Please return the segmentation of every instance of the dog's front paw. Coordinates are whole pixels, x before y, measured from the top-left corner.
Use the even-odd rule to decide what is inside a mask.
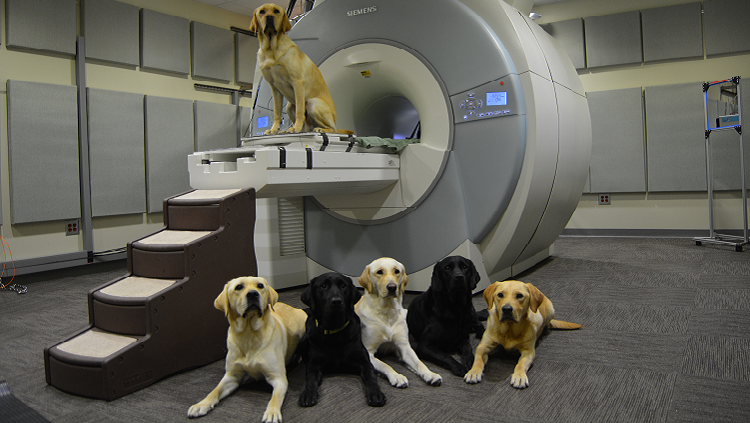
[[[298,404],[302,407],[311,407],[316,405],[318,400],[318,393],[315,391],[311,392],[303,391],[299,398]]]
[[[423,380],[427,383],[432,386],[440,386],[442,382],[442,378],[439,374],[431,372],[427,372],[423,377]]]
[[[189,408],[187,413],[189,418],[193,418],[200,417],[205,415],[213,409],[215,404],[207,404],[199,403],[194,405]]]
[[[451,365],[451,370],[454,375],[462,377],[467,373],[468,369],[468,367],[463,364],[457,362]]]
[[[483,377],[483,373],[481,372],[469,371],[469,372],[465,374],[464,379],[465,382],[470,384],[474,384],[479,383],[482,381]]]
[[[282,422],[282,418],[281,411],[278,409],[271,410],[270,408],[265,410],[262,420],[263,423],[280,423]]]
[[[263,135],[274,135],[278,133],[278,130],[270,129],[265,131],[264,131]]]
[[[388,377],[389,383],[394,387],[400,388],[403,389],[407,388],[409,386],[408,379],[403,375],[398,373],[394,373],[390,375],[388,375]]]
[[[511,378],[511,385],[515,388],[519,389],[523,389],[529,386],[529,381],[527,376],[525,373],[521,374],[514,373]]]
[[[372,392],[368,392],[366,395],[367,402],[369,406],[375,407],[379,407],[384,406],[386,402],[386,398],[384,394],[378,389]]]

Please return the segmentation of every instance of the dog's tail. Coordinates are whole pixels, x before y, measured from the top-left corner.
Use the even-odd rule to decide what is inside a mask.
[[[315,132],[326,133],[340,134],[347,135],[351,135],[356,134],[352,131],[343,129],[321,128],[317,128],[316,127]]]
[[[554,319],[550,321],[549,327],[553,329],[563,329],[570,330],[582,328],[582,325],[575,323],[568,322]]]

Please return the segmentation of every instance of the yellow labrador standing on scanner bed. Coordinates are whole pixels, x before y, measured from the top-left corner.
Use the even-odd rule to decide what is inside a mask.
[[[257,34],[260,46],[257,55],[259,69],[271,87],[274,105],[274,116],[272,128],[264,132],[266,136],[279,133],[297,133],[307,131],[351,134],[352,131],[336,130],[336,113],[333,101],[321,72],[308,56],[301,52],[299,48],[285,33],[292,28],[284,8],[274,4],[266,4],[256,8],[249,30]],[[280,132],[282,107],[284,98],[288,101],[287,112],[294,125],[288,129]]]
[[[406,318],[407,310],[402,307],[402,298],[408,279],[402,264],[391,258],[380,258],[367,265],[358,281],[365,289],[365,293],[355,306],[355,312],[359,315],[362,325],[362,340],[369,353],[371,362],[375,370],[386,375],[391,385],[400,388],[408,388],[408,379],[403,375],[398,373],[391,367],[374,356],[378,350],[384,351],[395,349],[400,359],[426,382],[433,386],[441,385],[442,379],[440,375],[432,372],[420,361],[410,344]]]
[[[229,281],[214,302],[215,307],[225,313],[230,323],[227,340],[228,353],[226,359],[226,373],[216,388],[200,402],[190,407],[188,411],[188,417],[200,417],[211,411],[218,402],[235,391],[247,376],[256,379],[264,378],[273,388],[272,396],[263,416],[263,422],[282,422],[281,408],[288,386],[286,371],[286,365],[291,358],[304,331],[307,316],[305,312],[282,303],[277,303],[278,294],[262,277],[241,277]]]
[[[575,329],[582,328],[580,324],[554,320],[555,314],[551,301],[535,287],[531,284],[518,281],[494,282],[486,288],[483,295],[488,305],[489,313],[487,327],[479,344],[476,349],[473,365],[463,379],[468,383],[477,383],[481,382],[485,364],[488,360],[488,354],[500,345],[507,350],[518,350],[521,355],[511,378],[511,386],[521,389],[529,386],[527,372],[535,358],[535,343],[546,326],[556,329]]]

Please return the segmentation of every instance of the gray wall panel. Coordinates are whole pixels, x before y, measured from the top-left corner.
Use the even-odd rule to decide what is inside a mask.
[[[143,213],[146,209],[143,95],[88,88],[88,120],[92,213],[94,217],[101,216]]]
[[[704,18],[706,51],[706,55],[715,55],[750,51],[750,1],[744,0],[712,0],[704,2]]]
[[[685,58],[703,57],[701,4],[697,2],[688,4],[642,10],[643,52],[645,61],[652,61]]]
[[[237,83],[243,85],[248,85],[253,83],[253,78],[255,70],[257,53],[259,46],[257,38],[239,33],[235,33],[236,55],[235,61],[236,65],[236,70],[235,74]]]
[[[234,67],[233,60],[235,56],[234,47],[234,39],[232,31],[219,28],[193,21],[191,25],[192,69],[192,76],[200,78],[204,78],[228,82],[232,81]]]
[[[586,67],[584,40],[584,24],[582,18],[568,20],[550,23],[542,25],[543,29],[559,42],[568,55],[576,69],[581,69]]]
[[[145,9],[141,9],[141,64],[142,68],[162,70],[185,75],[190,74],[190,23],[188,19],[159,13]]]
[[[235,147],[238,145],[237,132],[237,106],[198,101],[194,102],[195,124],[195,151],[202,151],[214,149]]]
[[[596,193],[629,192],[646,192],[643,101],[641,88],[626,89],[586,93],[592,122],[592,149],[590,167],[590,191]]]
[[[146,95],[145,100],[145,133],[148,209],[148,213],[157,213],[163,211],[162,203],[165,198],[186,191],[190,189],[187,156],[193,152],[194,143],[193,118],[193,101],[152,96]]]
[[[7,85],[8,109],[8,133],[10,176],[10,204],[12,224],[80,218],[80,210],[77,95],[77,87],[8,80]]]
[[[692,83],[646,87],[645,92],[647,138],[648,191],[702,191],[707,189],[706,174],[704,106],[704,98],[700,82]]]
[[[6,43],[8,47],[17,47],[75,55],[76,51],[77,26],[76,17],[76,0],[6,0]]]
[[[642,62],[642,48],[641,35],[640,12],[635,11],[603,16],[585,17],[585,35],[587,68],[638,63]]]
[[[86,57],[116,63],[135,66],[139,65],[139,7],[111,0],[83,0],[81,5],[82,11],[82,33],[86,40]]]

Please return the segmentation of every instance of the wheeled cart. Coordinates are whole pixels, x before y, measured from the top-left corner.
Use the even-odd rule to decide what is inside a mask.
[[[740,81],[740,76],[729,79],[703,83],[705,113],[706,119],[705,133],[709,213],[709,237],[699,237],[693,238],[697,246],[705,242],[710,243],[734,246],[737,252],[742,252],[744,245],[750,244],[748,236],[748,221],[747,200],[746,179],[742,130],[742,107]],[[710,136],[713,131],[735,130],[739,135],[739,147],[743,218],[743,237],[716,233],[714,228],[713,205],[713,178],[711,162],[711,147]],[[736,93],[737,113],[715,117],[715,122],[711,119],[709,111],[709,89],[715,85],[729,86]]]

